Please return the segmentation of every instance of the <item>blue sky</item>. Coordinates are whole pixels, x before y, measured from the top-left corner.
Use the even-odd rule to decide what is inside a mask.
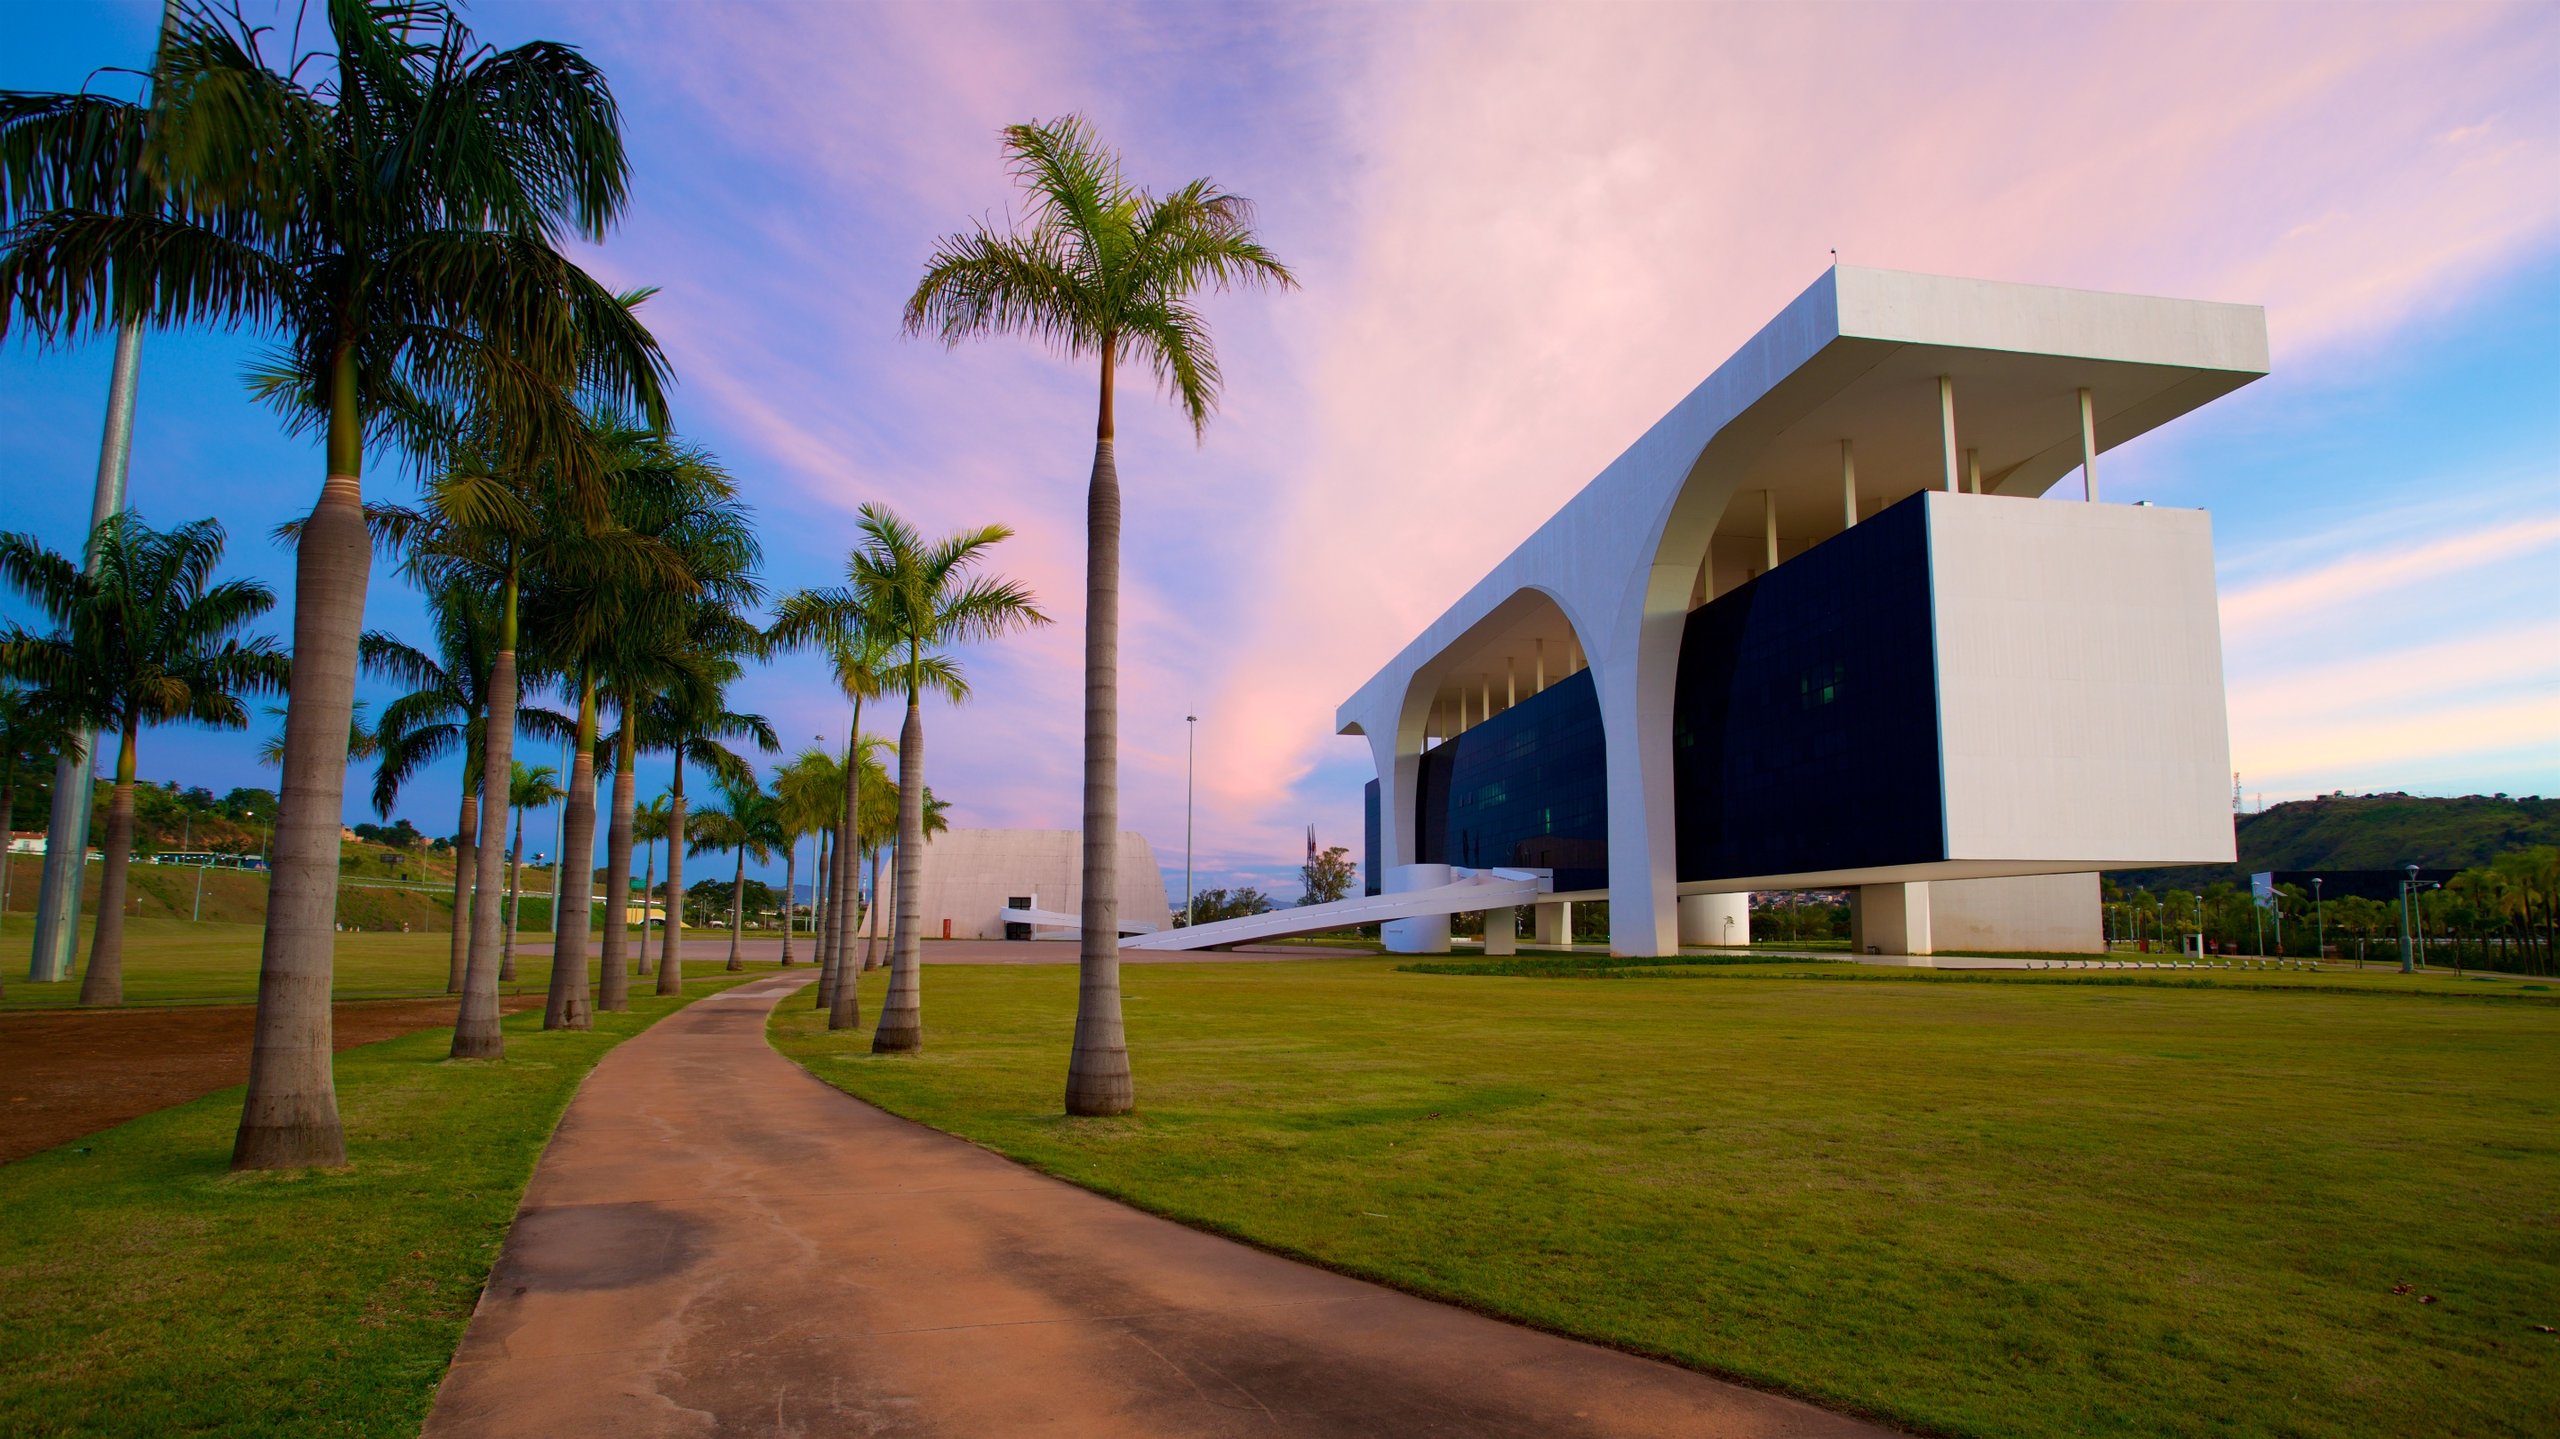
[[[1859,263],[2267,304],[2277,366],[2270,378],[2107,457],[2107,497],[2209,507],[2216,515],[2235,759],[2253,796],[2401,787],[2423,793],[2560,792],[2560,101],[2560,11],[2501,6],[1944,8],[828,7],[504,4],[471,12],[486,39],[577,42],[604,64],[626,109],[638,181],[629,220],[588,262],[615,283],[664,285],[650,312],[678,370],[678,425],[726,458],[759,512],[777,589],[833,579],[861,501],[882,499],[935,530],[1002,519],[1022,529],[1001,560],[1052,603],[1056,628],[969,654],[978,699],[929,713],[930,778],[965,824],[1073,826],[1081,492],[1090,439],[1091,376],[1017,343],[952,352],[898,337],[895,314],[934,236],[1008,203],[994,135],[1001,122],[1082,109],[1159,186],[1207,173],[1259,202],[1266,238],[1300,270],[1302,291],[1213,301],[1230,396],[1202,444],[1159,402],[1129,406],[1124,815],[1180,870],[1183,714],[1200,713],[1202,881],[1286,885],[1308,825],[1356,849],[1365,745],[1329,735],[1332,706],[1840,252]],[[215,515],[231,530],[233,565],[290,592],[290,561],[266,536],[311,503],[319,458],[246,402],[237,377],[254,337],[158,332],[147,338],[131,496],[155,524]],[[104,344],[45,352],[0,346],[0,525],[71,549],[86,518],[107,374]],[[12,7],[0,87],[57,89],[146,55],[156,3]],[[249,735],[167,729],[145,739],[144,775],[212,786],[272,783],[256,762]],[[741,692],[796,747],[842,730],[841,706],[807,662],[757,672]],[[449,829],[455,775],[427,774],[399,809],[426,830]],[[417,634],[416,598],[378,574],[367,623]],[[368,494],[403,498],[409,477],[377,457]]]

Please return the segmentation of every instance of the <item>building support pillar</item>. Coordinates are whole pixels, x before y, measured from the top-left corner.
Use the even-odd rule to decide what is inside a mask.
[[[1483,915],[1484,930],[1483,953],[1489,957],[1513,956],[1517,951],[1517,922],[1516,907],[1506,906],[1486,910]]]
[[[1854,952],[1887,955],[1927,955],[1933,952],[1930,921],[1929,888],[1925,882],[1863,884],[1853,891],[1851,905],[1851,942]]]
[[[1518,680],[1516,656],[1506,655],[1506,711],[1518,703]]]
[[[1765,556],[1764,573],[1774,570],[1779,562],[1779,548],[1776,506],[1773,489],[1764,489],[1764,540]]]
[[[1678,908],[1678,941],[1683,946],[1747,946],[1750,942],[1750,893],[1700,894],[1681,896]]]
[[[1449,953],[1449,916],[1441,914],[1383,922],[1381,929],[1386,951],[1400,954]],[[1438,863],[1396,865],[1385,872],[1382,889],[1389,894],[1442,887],[1452,882],[1451,866]]]
[[[2098,483],[2095,477],[2095,458],[2097,450],[2094,428],[2094,408],[2092,390],[2084,387],[2077,390],[2084,482],[2084,500],[2095,504],[2099,499]]]
[[[1937,378],[1943,447],[1944,487],[1950,494],[1959,490],[1959,458],[1953,382],[1950,375],[1942,375]]]
[[[1571,901],[1547,901],[1532,905],[1532,942],[1542,946],[1565,946],[1571,943],[1572,926],[1571,913],[1573,906]]]
[[[1533,640],[1534,672],[1532,694],[1541,694],[1546,686],[1546,672],[1544,654],[1544,642],[1541,636]]]
[[[1845,438],[1840,441],[1842,493],[1844,508],[1844,531],[1858,523],[1858,506],[1852,441]]]
[[[1966,492],[1978,495],[1982,493],[1979,452],[1978,448],[1968,448],[1964,451],[1966,468]]]

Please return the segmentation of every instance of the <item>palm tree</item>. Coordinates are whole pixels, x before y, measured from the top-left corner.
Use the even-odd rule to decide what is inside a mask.
[[[1030,591],[1016,582],[975,574],[994,547],[1014,532],[996,524],[927,543],[913,527],[882,505],[866,504],[859,509],[862,540],[849,555],[845,588],[809,592],[811,610],[851,617],[896,645],[891,682],[907,701],[899,745],[900,855],[919,855],[924,818],[922,697],[930,688],[956,702],[966,697],[966,686],[955,664],[940,653],[946,647],[1048,622]],[[898,929],[891,960],[892,976],[874,1041],[875,1052],[908,1052],[921,1048],[919,923],[920,865],[902,863],[896,872]],[[852,986],[837,985],[840,1001]]]
[[[367,723],[367,705],[359,700],[351,709],[348,743],[350,761],[374,758],[379,748],[374,730]],[[284,730],[280,729],[259,744],[258,763],[269,768],[281,768],[285,751]],[[287,716],[285,706],[267,705],[260,708],[271,718],[283,723]]]
[[[1121,498],[1115,460],[1114,372],[1122,358],[1147,361],[1200,437],[1217,402],[1222,379],[1205,323],[1193,304],[1196,293],[1241,285],[1294,287],[1294,276],[1254,237],[1251,203],[1199,178],[1161,197],[1133,186],[1081,116],[1007,127],[1003,146],[1030,205],[1025,226],[1006,234],[982,224],[940,241],[904,313],[909,334],[936,333],[947,345],[996,333],[1030,336],[1067,355],[1099,360],[1099,414],[1089,491],[1080,1004],[1065,1101],[1069,1114],[1124,1114],[1134,1103],[1119,998],[1117,948],[1117,677]]]
[[[676,838],[692,833],[686,815],[685,778],[689,766],[699,766],[716,778],[752,775],[752,769],[725,741],[747,739],[768,753],[780,748],[769,723],[762,716],[728,711],[724,690],[741,672],[736,661],[726,656],[745,651],[754,639],[754,630],[726,607],[702,606],[691,629],[701,644],[698,666],[644,702],[637,718],[641,749],[668,752],[673,760],[669,791],[667,905],[655,990],[661,996],[682,992],[682,862],[686,846]]]
[[[74,727],[65,718],[58,697],[10,675],[0,674],[0,917],[6,916],[11,864],[5,853],[8,835],[13,831],[15,777],[20,756],[58,751],[70,740]]]
[[[647,847],[647,860],[641,888],[642,923],[636,955],[635,974],[644,976],[649,973],[648,947],[651,907],[655,902],[655,845],[668,837],[671,807],[667,797],[660,795],[647,802],[633,806],[631,830],[634,839]]]
[[[80,993],[82,1004],[120,1005],[124,902],[134,837],[137,740],[142,727],[185,720],[231,730],[247,726],[245,695],[284,689],[291,666],[268,637],[241,638],[240,631],[274,606],[274,592],[252,580],[212,581],[224,551],[224,529],[209,518],[160,533],[125,511],[98,525],[91,547],[98,560],[93,574],[22,534],[0,536],[0,580],[21,592],[56,628],[42,636],[13,625],[0,639],[0,671],[36,681],[87,722],[120,735],[115,784],[103,840],[104,866],[91,958]]]
[[[879,910],[880,870],[884,854],[896,841],[899,819],[899,790],[882,763],[879,783],[865,783],[862,810],[856,829],[857,846],[868,861],[871,900],[861,917],[870,921]],[[879,967],[880,922],[865,923],[867,933],[859,972],[867,973]],[[924,805],[925,831],[930,836],[940,818],[940,805],[927,786]]]
[[[750,856],[767,863],[783,837],[777,800],[761,788],[751,773],[743,777],[724,775],[714,780],[715,798],[691,821],[689,853],[698,854],[733,850],[737,857],[730,910],[730,942],[726,970],[743,971],[742,942],[744,865]]]
[[[486,688],[494,670],[498,615],[494,596],[473,583],[458,581],[432,587],[426,595],[434,648],[433,654],[377,630],[363,635],[360,652],[365,668],[409,691],[384,706],[373,734],[378,760],[371,802],[379,815],[388,819],[402,788],[426,766],[458,753],[462,759],[447,993],[460,994],[464,984],[475,896],[476,852],[482,825],[481,796],[483,737],[488,707]],[[524,705],[520,680],[515,710],[517,731],[559,740],[573,732],[572,722],[551,709]],[[487,816],[491,834],[504,833],[503,811]]]
[[[332,0],[325,47],[269,65],[260,29],[235,13],[188,5],[164,28],[149,142],[116,153],[71,112],[14,141],[10,165],[49,209],[13,221],[0,262],[0,327],[16,316],[48,339],[135,321],[275,326],[283,341],[257,386],[298,428],[324,435],[325,485],[298,542],[288,744],[250,1081],[234,1168],[333,1166],[345,1160],[330,1071],[329,986],[344,754],[369,561],[360,479],[367,438],[401,438],[395,411],[413,395],[514,418],[517,438],[536,453],[577,419],[556,397],[570,380],[659,412],[663,362],[654,340],[559,248],[569,234],[600,241],[625,202],[627,170],[615,104],[602,75],[572,48],[540,41],[502,51],[479,45],[449,8],[432,0]],[[85,180],[136,158],[151,185]]]
[[[863,702],[883,693],[895,655],[896,637],[864,608],[869,599],[857,582],[836,590],[802,590],[785,597],[777,608],[777,620],[765,637],[774,650],[814,644],[824,649],[838,685],[851,704],[848,751],[859,746]],[[819,1003],[830,1010],[830,1028],[851,1028],[859,1024],[858,998],[848,992],[839,1006],[836,999],[854,918],[855,826],[862,804],[860,764],[847,763],[837,767],[844,787],[835,807],[834,866],[829,875],[830,936],[820,956]],[[937,653],[924,659],[926,683],[958,698],[965,694],[965,685],[953,692],[948,662]]]
[[[703,605],[710,605],[727,631],[731,612],[762,597],[754,572],[762,553],[732,481],[706,452],[616,420],[601,427],[600,440],[616,476],[609,511],[622,528],[656,542],[679,560],[685,583],[662,583],[641,576],[610,587],[599,610],[609,620],[586,647],[599,679],[617,707],[619,722],[597,761],[615,777],[607,850],[607,923],[602,949],[599,1009],[627,1010],[626,935],[620,919],[628,896],[640,730],[632,719],[643,698],[696,671],[701,657],[695,622]],[[724,632],[723,645],[738,637]]]
[[[786,912],[781,958],[783,968],[794,963],[793,930],[788,916],[796,903],[798,844],[804,837],[820,836],[821,864],[827,854],[823,838],[834,829],[842,807],[844,788],[840,765],[823,750],[807,749],[776,771],[774,789],[779,821],[786,840],[785,904]],[[821,969],[821,988],[827,983],[824,952],[817,956]],[[813,892],[813,919],[821,896]]]
[[[520,917],[520,878],[525,810],[549,805],[566,795],[558,785],[558,771],[550,766],[532,766],[512,760],[506,800],[515,820],[513,845],[508,852],[507,909],[499,982],[512,982],[517,979],[514,952]]]

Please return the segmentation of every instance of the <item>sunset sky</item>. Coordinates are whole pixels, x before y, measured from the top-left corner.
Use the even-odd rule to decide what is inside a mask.
[[[2253,803],[2341,790],[2560,792],[2560,9],[2545,5],[1807,6],[908,6],[588,4],[486,3],[467,13],[487,41],[571,41],[604,66],[626,111],[636,193],[626,224],[586,260],[612,283],[664,287],[646,313],[675,366],[678,426],[725,458],[758,511],[776,589],[834,580],[862,501],[885,501],[933,531],[1003,520],[1022,532],[998,552],[1062,623],[965,655],[977,699],[928,711],[929,780],[962,825],[1075,826],[1083,495],[1095,377],[1019,341],[952,351],[899,336],[898,311],[934,238],[1012,200],[996,142],[1003,123],[1079,110],[1159,189],[1205,174],[1258,202],[1262,231],[1303,289],[1211,301],[1229,393],[1203,444],[1160,399],[1124,400],[1123,812],[1180,881],[1185,713],[1198,714],[1202,882],[1293,886],[1306,826],[1357,851],[1366,742],[1330,734],[1334,706],[1832,261],[2265,305],[2275,354],[2271,376],[2106,457],[2106,497],[2210,508],[2215,522],[2234,758]],[[290,590],[291,563],[265,536],[316,496],[319,457],[247,402],[238,373],[260,337],[156,332],[146,342],[131,499],[157,525],[214,515],[230,528],[234,566]],[[75,550],[86,518],[109,363],[105,344],[45,352],[0,346],[0,525]],[[12,7],[0,88],[75,88],[96,68],[146,62],[157,2]],[[142,742],[146,778],[272,786],[255,759],[251,735],[161,730]],[[739,695],[798,749],[844,720],[813,659],[755,671]],[[456,776],[438,772],[410,789],[399,811],[433,834],[451,831]],[[379,569],[368,624],[422,637],[417,598]],[[377,457],[368,494],[407,499],[412,478]]]

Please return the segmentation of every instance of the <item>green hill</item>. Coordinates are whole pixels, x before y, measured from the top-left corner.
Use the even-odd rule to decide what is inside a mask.
[[[2380,870],[2416,863],[2427,867],[2457,869],[2481,864],[2508,850],[2560,844],[2560,798],[2493,796],[2427,797],[2389,793],[2353,796],[2338,794],[2279,804],[2258,813],[2236,816],[2238,864],[2111,872],[2109,879],[2138,888],[2196,890],[2219,880],[2243,885],[2248,874],[2272,870],[2341,869]]]

